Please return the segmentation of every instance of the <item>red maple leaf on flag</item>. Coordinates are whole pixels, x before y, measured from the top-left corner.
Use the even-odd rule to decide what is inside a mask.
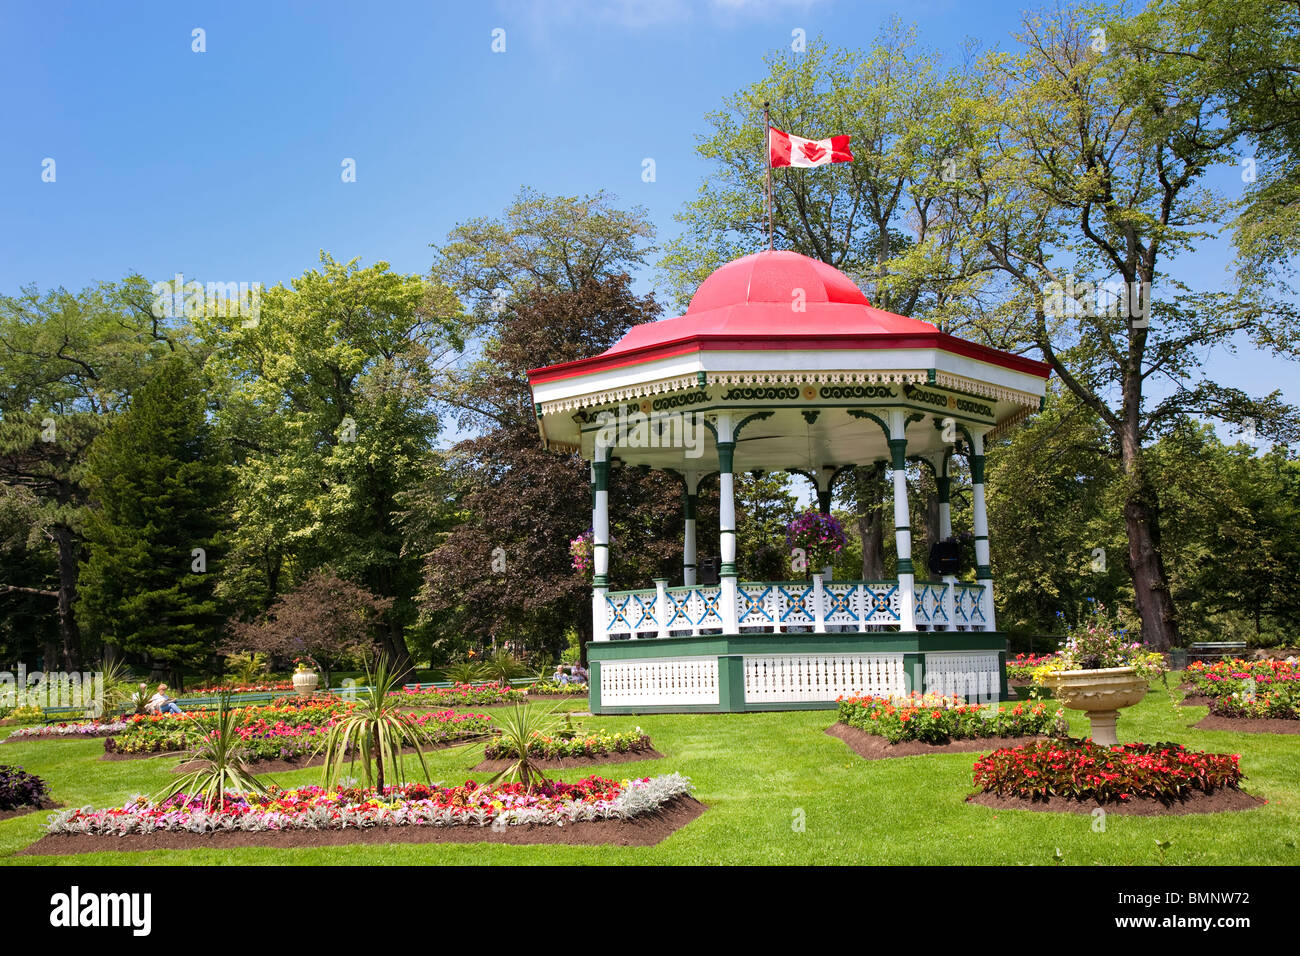
[[[826,151],[820,144],[814,141],[807,141],[801,144],[800,148],[805,157],[811,162],[816,162],[824,156]]]

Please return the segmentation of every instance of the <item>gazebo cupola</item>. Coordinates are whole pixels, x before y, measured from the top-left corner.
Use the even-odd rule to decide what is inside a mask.
[[[684,315],[633,327],[617,344],[598,356],[529,372],[542,442],[549,448],[581,454],[592,463],[594,549],[592,675],[592,712],[768,709],[787,706],[831,706],[840,694],[939,690],[972,696],[1004,693],[1004,639],[995,631],[984,492],[984,441],[1039,409],[1049,371],[1045,364],[954,337],[928,323],[876,309],[846,275],[823,263],[789,251],[766,251],[732,261],[704,280]],[[898,566],[895,580],[847,581],[743,582],[737,578],[733,476],[738,470],[791,471],[811,477],[826,512],[835,475],[850,466],[886,461],[892,472]],[[681,477],[686,515],[682,581],[629,592],[609,592],[608,476],[613,463],[672,471]],[[947,496],[950,460],[957,451],[969,456],[977,564],[974,580],[916,581],[907,497],[906,462],[920,459],[935,471],[941,499],[941,534],[951,534]],[[717,583],[698,581],[694,511],[701,478],[718,474],[720,574]]]

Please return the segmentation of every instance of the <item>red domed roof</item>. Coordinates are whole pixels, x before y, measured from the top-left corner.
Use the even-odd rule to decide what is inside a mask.
[[[684,315],[633,326],[616,344],[598,356],[532,370],[528,375],[532,384],[692,353],[715,351],[779,350],[798,351],[940,349],[1047,378],[1047,365],[948,335],[929,323],[875,308],[847,275],[822,262],[790,251],[763,251],[729,262],[712,273],[699,287]]]
[[[726,264],[715,271],[703,282],[692,299],[687,314],[692,314],[732,305],[759,303],[777,303],[790,307],[795,288],[803,289],[807,303],[829,302],[870,306],[868,299],[847,276],[826,263],[790,251],[767,251],[743,257]]]
[[[789,251],[766,251],[739,258],[717,269],[700,285],[685,315],[636,326],[604,354],[612,355],[690,339],[745,339],[775,342],[790,339],[891,334],[935,334],[936,326],[875,308],[849,277],[826,263]]]

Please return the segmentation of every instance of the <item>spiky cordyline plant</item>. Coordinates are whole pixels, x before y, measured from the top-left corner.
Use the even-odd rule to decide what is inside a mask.
[[[202,737],[199,743],[189,753],[189,761],[201,764],[197,768],[183,775],[164,791],[162,800],[181,792],[190,797],[201,797],[205,809],[222,808],[227,794],[235,792],[265,794],[268,788],[259,781],[244,759],[245,751],[238,733],[240,718],[239,711],[231,707],[230,693],[221,694],[215,729]]]
[[[428,732],[418,723],[415,715],[401,710],[400,695],[389,696],[397,684],[386,660],[381,659],[374,671],[367,668],[367,686],[360,691],[357,705],[330,728],[320,748],[324,755],[324,786],[328,789],[334,787],[340,778],[344,764],[350,753],[352,768],[360,758],[367,787],[374,781],[380,794],[389,780],[399,784],[405,782],[402,758],[403,748],[413,746],[426,782],[431,778],[422,748],[431,741]]]
[[[526,667],[507,651],[503,649],[498,651],[482,665],[482,673],[491,679],[505,686],[513,679],[526,673]]]
[[[512,710],[499,715],[495,722],[499,732],[499,744],[514,750],[516,755],[509,765],[490,778],[491,783],[506,781],[523,783],[529,792],[536,783],[546,782],[547,777],[538,764],[539,758],[532,756],[529,751],[529,745],[535,736],[549,736],[558,730],[559,720],[555,715],[556,707],[547,709],[516,703]]]
[[[445,667],[443,672],[446,680],[456,683],[471,684],[480,679],[485,674],[481,665],[466,661],[452,664]]]

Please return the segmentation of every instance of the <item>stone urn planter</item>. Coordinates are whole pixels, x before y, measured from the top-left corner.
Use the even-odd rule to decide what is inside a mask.
[[[319,683],[319,676],[315,671],[307,670],[300,670],[293,673],[292,681],[295,691],[301,697],[306,698],[314,695]]]
[[[1138,675],[1132,666],[1100,669],[1059,671],[1045,676],[1042,681],[1065,708],[1084,711],[1090,719],[1093,740],[1099,745],[1114,746],[1118,744],[1116,726],[1120,709],[1139,703],[1147,693],[1148,681]]]

